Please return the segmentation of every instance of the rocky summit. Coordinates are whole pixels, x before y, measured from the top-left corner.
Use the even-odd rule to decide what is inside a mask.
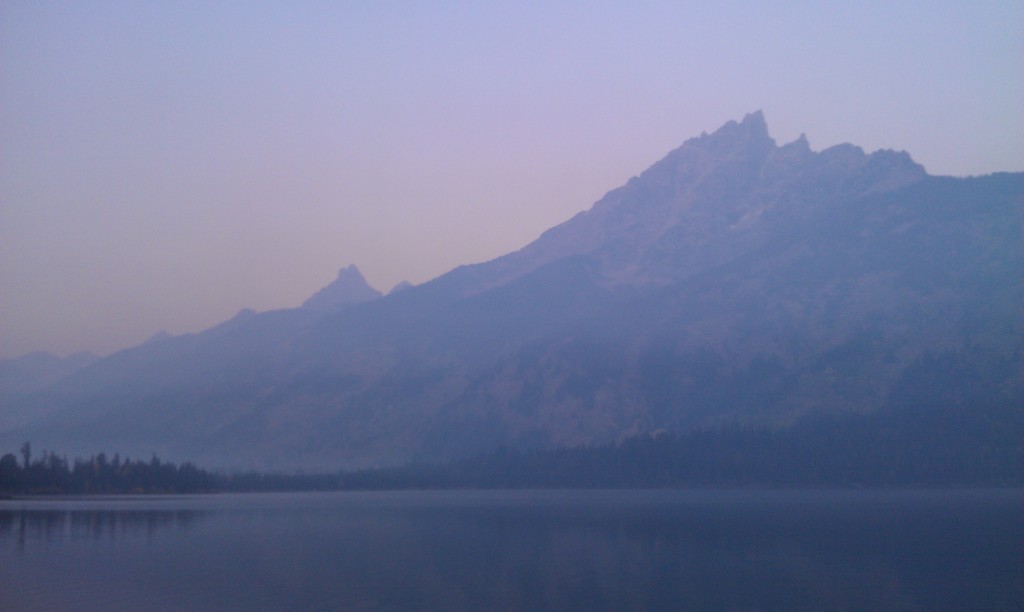
[[[849,144],[813,152],[805,138],[778,147],[759,111],[686,143],[593,205],[520,250],[489,262],[460,267],[432,281],[380,297],[352,266],[300,308],[241,316],[202,333],[165,338],[86,364],[59,379],[3,398],[18,422],[1,422],[0,442],[10,449],[28,439],[37,447],[85,453],[98,449],[229,467],[336,469],[443,460],[505,448],[538,449],[610,443],[649,434],[730,428],[779,432],[822,420],[885,417],[924,426],[935,413],[968,418],[981,445],[1020,444],[1024,393],[1022,244],[1024,173],[962,178],[930,176],[903,151],[866,152]]]
[[[381,296],[380,292],[370,286],[355,265],[350,265],[339,270],[337,277],[334,281],[317,292],[302,304],[302,308],[321,310],[334,310],[347,305],[373,300]]]

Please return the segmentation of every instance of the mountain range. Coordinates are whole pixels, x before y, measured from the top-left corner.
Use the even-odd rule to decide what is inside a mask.
[[[760,111],[686,142],[639,175],[520,250],[484,263],[459,267],[429,282],[380,295],[352,265],[299,308],[258,313],[246,310],[203,333],[160,337],[105,358],[81,358],[30,382],[0,386],[0,447],[13,449],[23,441],[70,453],[109,452],[197,461],[217,468],[338,469],[454,459],[501,448],[544,449],[614,443],[645,435],[731,427],[782,432],[821,418],[913,414],[973,414],[999,441],[1024,438],[1024,341],[1024,172],[964,178],[931,176],[905,152],[879,151],[869,154],[848,143],[814,152],[804,137],[778,147]],[[0,361],[0,381],[17,380],[22,360]]]

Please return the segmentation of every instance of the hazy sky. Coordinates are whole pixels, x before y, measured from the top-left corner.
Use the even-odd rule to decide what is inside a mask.
[[[194,332],[225,320],[244,307],[262,310],[296,306],[352,262],[383,292],[403,279],[419,284],[461,264],[487,260],[524,245],[638,173],[686,140],[760,108],[780,145],[805,133],[816,151],[841,142],[908,151],[933,174],[969,175],[1024,168],[1024,3],[1020,2],[511,2],[113,2],[6,0],[0,4],[0,358],[41,350],[62,354],[86,349],[102,354],[140,342],[158,331]]]

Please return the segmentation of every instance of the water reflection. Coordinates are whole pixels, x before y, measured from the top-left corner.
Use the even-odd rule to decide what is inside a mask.
[[[16,541],[18,551],[23,551],[26,541],[45,543],[71,539],[104,539],[150,537],[159,532],[187,529],[197,520],[208,513],[192,510],[55,510],[51,509],[5,510],[0,509],[0,542]]]
[[[822,608],[831,609],[999,609],[1019,604],[1024,574],[1019,544],[1024,538],[1022,492],[855,493],[645,492],[548,492],[428,492],[214,497],[177,500],[32,506],[0,503],[0,573],[9,581],[0,591],[0,608],[99,609],[648,609]]]
[[[566,502],[542,497],[527,503],[489,503],[379,511],[346,528],[338,526],[324,542],[342,542],[350,557],[324,543],[319,557],[332,560],[337,576],[355,577],[341,598],[359,598],[385,608],[431,607],[467,609],[508,605],[511,609],[704,609],[765,608],[891,609],[1002,608],[1019,597],[1022,563],[1014,545],[1022,535],[1019,501],[995,507],[952,497],[823,496],[719,495],[674,500],[642,493],[640,502],[616,492],[605,498],[591,496]],[[403,589],[372,589],[382,575]]]

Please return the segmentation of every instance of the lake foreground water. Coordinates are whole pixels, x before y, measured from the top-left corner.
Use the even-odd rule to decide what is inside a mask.
[[[658,610],[711,609],[1020,609],[1024,602],[1024,490],[872,491],[499,491],[363,492],[47,499],[0,501],[0,610]]]

